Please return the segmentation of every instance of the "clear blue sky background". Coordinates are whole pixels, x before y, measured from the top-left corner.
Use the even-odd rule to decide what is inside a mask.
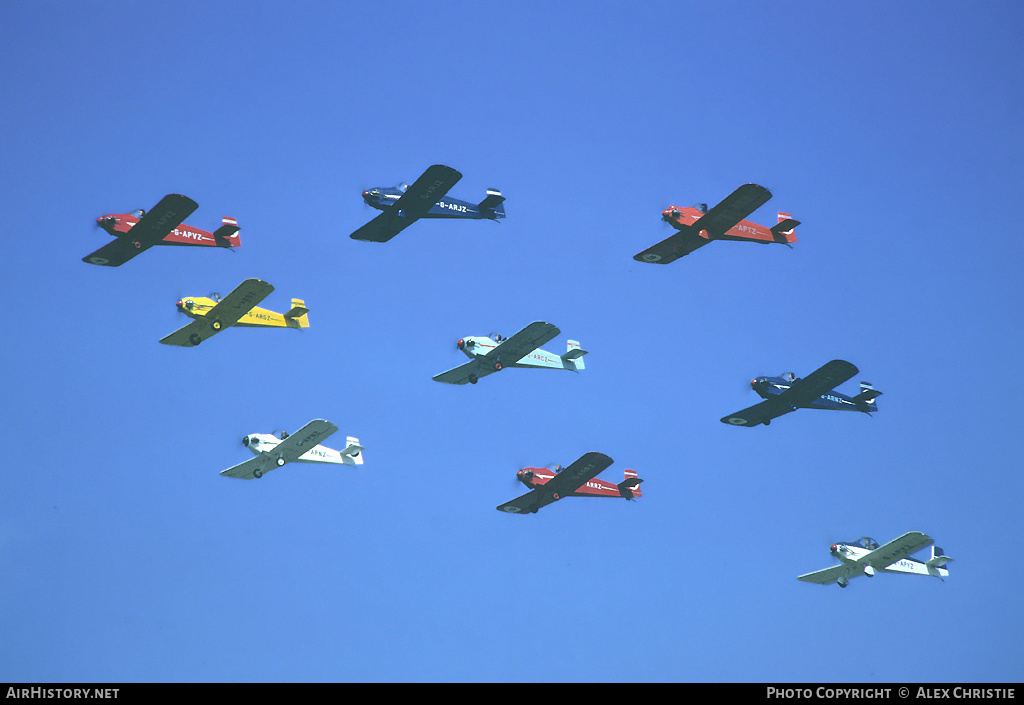
[[[0,517],[0,681],[504,680],[511,681],[1019,681],[1024,673],[1021,639],[1021,352],[1022,14],[1019,3],[237,3],[38,2],[10,5],[0,25],[4,339],[4,476]],[[631,256],[671,233],[659,215],[669,204],[716,203],[746,181],[766,185],[775,197],[750,219],[771,226],[779,209],[802,221],[795,248],[719,242],[666,267],[636,263]],[[465,174],[450,195],[477,202],[491,186],[507,195],[505,222],[421,221],[384,246],[347,237],[376,213],[360,201],[362,189],[410,181],[436,162]],[[166,193],[185,193],[200,204],[188,223],[209,229],[233,215],[242,227],[238,252],[158,247],[115,270],[80,261],[110,238],[93,226],[98,215],[151,207]],[[877,416],[800,410],[765,428],[731,428],[718,419],[757,401],[748,379],[791,370],[802,376],[835,357],[856,363],[861,378],[884,391]],[[552,351],[577,338],[589,352],[584,373],[509,369],[470,388],[437,384],[430,377],[465,360],[454,344],[463,335],[510,334],[535,319],[560,326]],[[281,311],[297,296],[311,308],[308,331],[233,329],[192,350],[158,345],[158,339],[188,322],[173,307],[179,297],[229,291],[248,276],[276,286],[265,306]],[[797,575],[833,564],[829,543],[870,535],[883,542],[912,529],[929,533],[954,559],[949,580],[890,575],[855,580],[847,590],[798,582]],[[366,446],[362,469],[293,465],[251,483],[221,478],[218,471],[249,458],[242,435],[296,428],[320,416]],[[639,502],[569,499],[526,517],[494,510],[526,489],[513,480],[518,467],[568,462],[593,449],[616,460],[601,477],[618,482],[628,466],[645,480]]]

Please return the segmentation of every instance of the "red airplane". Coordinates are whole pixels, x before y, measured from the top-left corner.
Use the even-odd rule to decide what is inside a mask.
[[[672,206],[663,211],[662,219],[668,222],[680,232],[635,255],[634,259],[641,262],[667,264],[695,250],[713,240],[734,240],[756,242],[764,244],[779,243],[788,245],[796,241],[795,228],[799,223],[786,213],[778,212],[778,223],[770,228],[743,220],[771,198],[771,193],[763,187],[755,184],[745,184],[737,189],[723,201],[709,210],[705,204],[684,208]]]
[[[517,479],[532,490],[528,493],[497,507],[501,511],[512,513],[535,513],[542,507],[568,496],[589,497],[623,497],[629,500],[642,495],[638,487],[642,481],[633,470],[625,469],[625,480],[617,485],[594,477],[613,463],[613,459],[599,452],[588,452],[565,469],[557,468],[553,471],[547,468],[523,468],[517,472]]]
[[[186,196],[171,194],[166,196],[149,212],[139,209],[127,214],[108,214],[97,219],[98,226],[117,238],[98,250],[83,258],[84,262],[105,266],[119,266],[154,245],[205,246],[232,248],[240,246],[239,228],[235,219],[224,217],[221,226],[213,233],[183,224],[183,220],[196,210],[198,204]]]

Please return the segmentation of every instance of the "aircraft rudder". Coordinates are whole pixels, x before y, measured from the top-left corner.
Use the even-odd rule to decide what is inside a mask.
[[[624,474],[624,481],[617,486],[622,496],[628,499],[633,499],[643,496],[639,485],[644,481],[638,477],[636,470],[625,469]]]
[[[222,217],[222,224],[213,234],[215,242],[218,246],[230,248],[240,246],[240,237],[239,233],[240,229],[235,218],[229,217]]]
[[[346,442],[346,446],[342,454],[344,463],[350,465],[363,465],[364,462],[363,453],[364,448],[359,444],[359,440],[354,437],[347,437]]]
[[[585,365],[583,357],[588,352],[581,349],[579,341],[571,340],[567,340],[567,352],[561,356],[563,363],[567,369],[578,371],[585,369]]]
[[[860,393],[854,399],[855,402],[865,407],[867,411],[877,411],[877,406],[876,401],[877,397],[882,395],[882,392],[874,388],[872,384],[865,381],[860,381]]]
[[[782,212],[778,212],[778,221],[776,225],[770,229],[776,242],[788,244],[797,242],[795,231],[796,226],[800,224],[799,221],[794,220],[790,214]]]
[[[505,218],[505,212],[503,202],[505,200],[498,189],[488,188],[486,193],[486,197],[478,204],[478,209],[483,217],[495,220]]]
[[[309,328],[308,314],[309,310],[305,305],[305,302],[300,299],[292,298],[292,308],[284,314],[285,319],[296,323],[298,328]]]

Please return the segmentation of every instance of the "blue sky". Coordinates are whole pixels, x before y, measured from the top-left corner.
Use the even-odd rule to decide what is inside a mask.
[[[0,518],[0,679],[12,681],[1019,681],[1022,673],[1019,536],[1022,483],[1019,439],[1021,319],[1022,11],[1017,3],[511,3],[101,3],[12,5],[0,26],[0,79],[5,261],[0,286],[10,311],[4,348],[6,454]],[[631,256],[671,233],[659,218],[665,206],[718,201],[747,181],[766,185],[775,196],[750,219],[770,226],[781,209],[802,222],[794,249],[719,242],[665,267],[638,263]],[[243,246],[236,252],[156,247],[116,270],[80,261],[109,238],[93,226],[98,215],[151,207],[166,193],[185,193],[200,204],[187,223],[212,230],[224,215],[238,218]],[[450,196],[478,202],[490,186],[507,196],[505,222],[420,221],[384,246],[347,237],[376,213],[360,201],[362,189],[410,181],[437,162],[464,173]],[[854,362],[862,378],[883,391],[877,416],[800,410],[767,427],[731,428],[718,419],[755,402],[749,378],[791,370],[803,376],[834,357]],[[459,364],[458,337],[516,330],[542,319],[588,351],[584,373],[509,369],[466,388],[437,384],[430,376]],[[276,286],[264,305],[279,312],[301,297],[311,309],[308,331],[232,329],[193,350],[156,342],[187,321],[173,309],[178,297],[229,291],[248,276]],[[954,558],[948,581],[893,575],[854,580],[847,590],[798,583],[796,575],[832,565],[829,544],[868,535],[884,542],[912,529],[927,533]],[[322,416],[367,447],[362,469],[293,465],[250,483],[217,474],[248,457],[243,434],[296,428]],[[528,517],[494,511],[524,489],[513,476],[524,465],[567,464],[589,450],[615,458],[602,477],[618,482],[628,466],[645,480],[638,502],[567,499]]]

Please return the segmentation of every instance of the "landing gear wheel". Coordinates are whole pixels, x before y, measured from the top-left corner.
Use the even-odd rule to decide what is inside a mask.
[[[216,331],[218,331],[222,329],[222,323],[218,320],[214,320],[211,324],[211,328]]]
[[[477,384],[478,380],[476,376],[474,375],[470,375],[469,380],[470,384]]]
[[[280,457],[276,459],[276,464],[280,467],[286,464],[284,459]]]
[[[261,478],[263,475],[263,471],[260,469],[256,469],[253,473],[255,478]]]

